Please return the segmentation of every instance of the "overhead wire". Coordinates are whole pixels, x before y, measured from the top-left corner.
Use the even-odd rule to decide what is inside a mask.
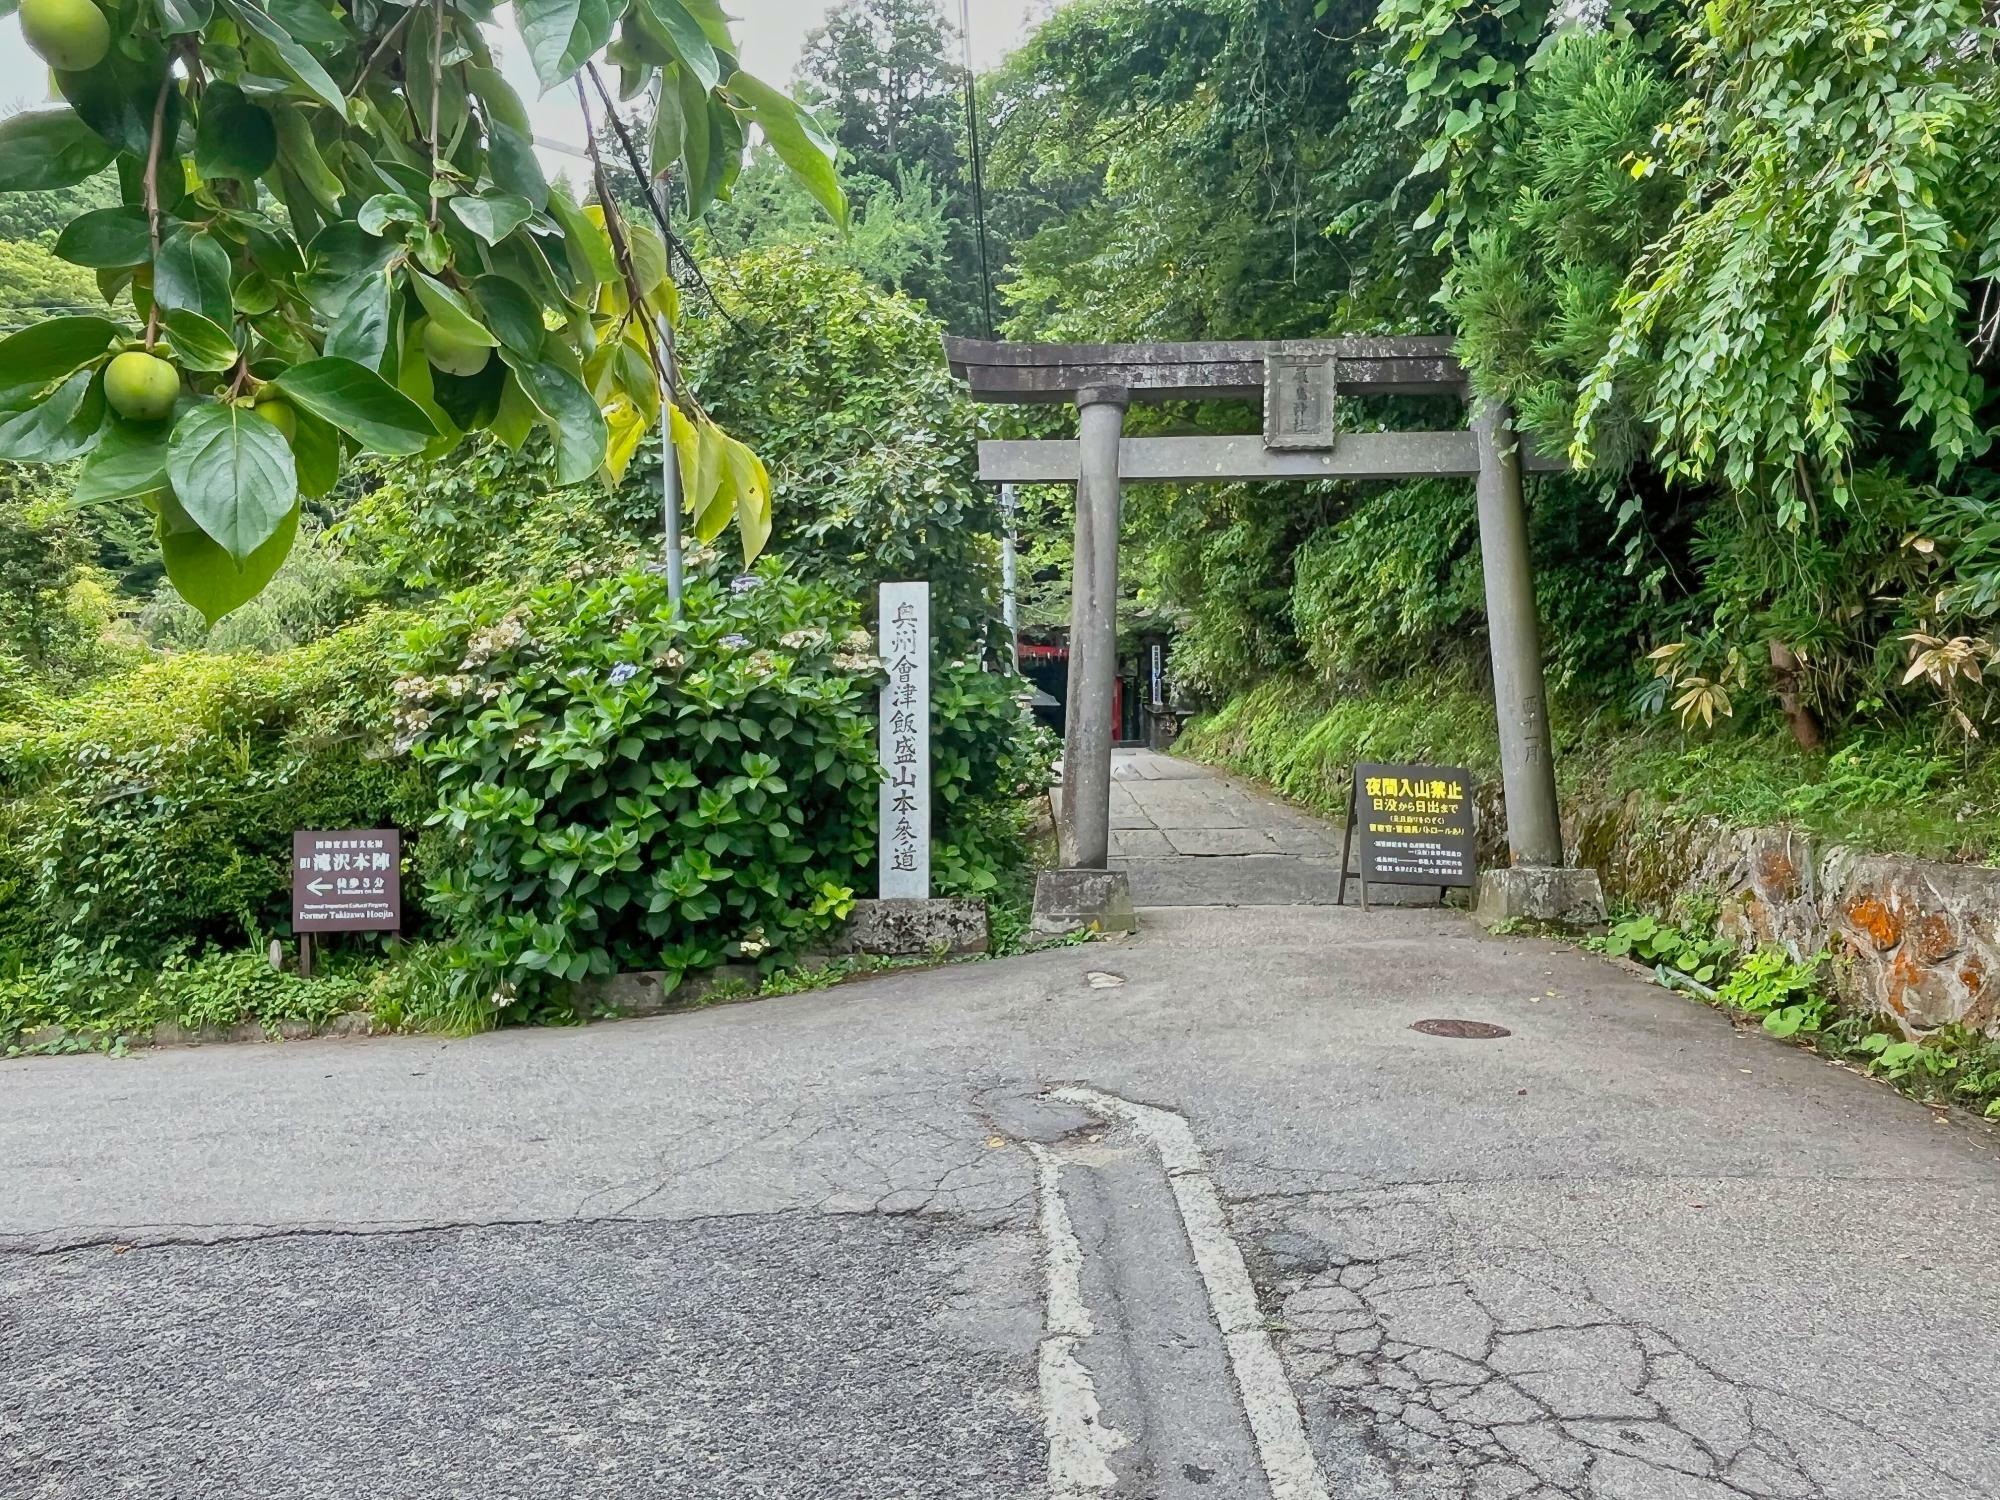
[[[994,337],[991,270],[984,198],[983,167],[976,80],[973,68],[970,0],[960,0],[964,98],[968,133],[969,163],[972,176],[973,201],[980,275],[984,333],[988,341]]]

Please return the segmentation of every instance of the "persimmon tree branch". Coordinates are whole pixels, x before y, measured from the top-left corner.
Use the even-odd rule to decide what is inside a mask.
[[[429,209],[429,223],[434,228],[438,226],[442,200],[437,191],[441,163],[440,114],[442,83],[442,57],[444,46],[443,0],[432,0],[433,24],[434,31],[430,58],[431,88],[428,131],[431,165],[431,187]]]
[[[160,554],[170,581],[212,621],[250,598],[292,542],[284,519],[337,484],[344,462],[363,453],[438,456],[472,429],[515,426],[517,405],[444,413],[411,395],[422,375],[408,356],[412,334],[440,372],[503,343],[495,329],[539,327],[568,351],[528,375],[542,421],[561,430],[558,482],[579,483],[605,465],[614,417],[621,444],[632,436],[626,408],[650,409],[662,390],[697,412],[674,367],[671,330],[655,316],[673,294],[640,280],[657,275],[646,217],[603,193],[608,216],[515,211],[541,189],[522,95],[495,69],[482,33],[492,6],[465,0],[351,0],[325,10],[308,40],[258,5],[228,5],[229,20],[193,33],[177,29],[192,7],[114,6],[118,63],[94,72],[87,98],[0,119],[0,192],[68,189],[116,168],[125,191],[110,217],[79,206],[66,222],[112,295],[100,317],[76,320],[57,338],[33,327],[0,339],[0,374],[39,393],[30,409],[102,388],[103,400],[0,426],[0,463],[89,463],[129,431],[179,444],[184,459],[164,486],[192,520]],[[637,90],[674,78],[708,125],[745,110],[785,131],[803,128],[797,106],[735,74],[694,94],[683,75],[735,50],[710,20],[705,33],[661,35],[653,61],[618,53]],[[611,45],[639,0],[608,0],[576,10],[559,50],[538,19],[529,58],[541,90],[579,81],[583,62]],[[315,419],[308,438],[278,419],[248,438],[272,463],[242,464],[212,439],[227,405],[264,390]],[[158,352],[143,381],[103,379],[127,346]],[[54,63],[84,59],[63,37],[45,36]],[[614,127],[635,167],[643,148],[613,109]],[[625,341],[624,354],[580,368],[608,337]],[[207,209],[180,225],[183,179]],[[598,190],[617,146],[594,141]],[[604,424],[568,420],[589,398],[608,416]],[[356,291],[337,306],[319,292],[337,280]],[[608,288],[609,318],[577,317]],[[211,319],[182,324],[168,297]],[[139,484],[114,462],[100,479]],[[142,311],[120,317],[119,287]],[[464,218],[467,235],[443,233],[452,216]],[[307,255],[291,248],[301,240],[329,248]],[[134,131],[107,128],[136,114]],[[687,176],[684,140],[675,178]]]
[[[346,96],[351,99],[359,95],[377,63],[389,50],[406,29],[415,13],[414,9],[406,9],[395,23],[383,36],[366,60],[359,74],[346,92]]]
[[[603,102],[622,152],[641,187],[645,203],[661,234],[668,253],[670,272],[672,255],[676,250],[709,301],[737,333],[747,336],[749,332],[721,303],[693,258],[691,251],[674,233],[663,202],[663,195],[656,190],[633,140],[617,111],[599,71],[593,62],[584,67]]]
[[[149,148],[143,175],[143,192],[152,264],[157,267],[162,243],[158,177],[163,141],[166,110],[173,79],[171,61],[169,61],[157,95],[152,116]],[[160,320],[158,302],[155,294],[150,300],[144,346],[150,351],[156,346]]]
[[[580,74],[575,85],[585,124],[585,138],[598,198],[604,214],[605,225],[627,292],[631,316],[638,319],[650,358],[665,394],[671,399],[671,375],[645,311],[645,297],[637,276],[621,212],[610,190],[607,176],[598,147],[588,97]]]

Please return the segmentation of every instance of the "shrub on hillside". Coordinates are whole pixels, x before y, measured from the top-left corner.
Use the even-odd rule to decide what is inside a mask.
[[[1059,744],[1053,733],[1035,721],[1021,701],[1025,684],[1017,676],[979,671],[963,661],[949,661],[932,673],[934,822],[932,874],[934,892],[941,896],[981,896],[993,890],[1003,875],[1024,867],[1029,857],[1026,827],[1037,795],[1047,789]]]
[[[1486,608],[1474,491],[1467,481],[1432,479],[1400,484],[1365,493],[1343,517],[1316,532],[1292,557],[1291,619],[1308,664],[1329,684],[1367,685],[1419,674],[1443,663],[1484,671]],[[1612,524],[1592,488],[1565,476],[1536,476],[1529,481],[1530,534],[1545,667],[1551,687],[1616,692],[1630,684],[1631,658],[1645,618],[1638,582],[1606,563],[1612,555]]]
[[[861,276],[809,246],[787,246],[740,256],[717,281],[727,317],[696,311],[688,320],[683,351],[689,379],[708,410],[766,459],[773,480],[773,551],[789,554],[800,571],[869,598],[881,580],[926,579],[932,586],[934,628],[941,651],[976,653],[998,617],[1000,523],[995,492],[977,482],[977,410],[948,374],[942,355],[943,325],[912,300],[871,287]],[[655,494],[657,482],[634,474],[625,481]]]
[[[621,485],[556,486],[548,442],[536,435],[517,453],[490,436],[476,435],[442,460],[379,460],[362,467],[355,497],[330,535],[332,542],[356,576],[356,589],[371,597],[401,602],[426,599],[499,580],[516,581],[552,577],[578,564],[636,564],[659,553],[661,518],[656,439],[643,445]]]
[[[826,935],[867,885],[876,828],[875,700],[880,668],[852,595],[795,576],[773,558],[739,579],[702,571],[690,578],[681,614],[670,614],[664,577],[643,569],[596,580],[560,579],[525,596],[493,588],[461,595],[407,641],[400,726],[438,782],[441,800],[429,839],[436,870],[428,898],[453,929],[466,983],[490,987],[496,1005],[562,993],[564,984],[623,970],[687,971],[803,950]],[[994,807],[1034,775],[1035,752],[1009,683],[956,663],[937,673],[940,863],[967,887],[1004,860]]]
[[[210,943],[240,947],[288,919],[290,834],[294,828],[392,825],[414,821],[429,802],[422,772],[389,753],[388,649],[402,628],[394,617],[375,617],[283,656],[185,654],[156,660],[29,720],[0,726],[0,968],[156,968],[165,955]]]
[[[932,585],[934,629],[943,652],[973,654],[993,636],[999,612],[999,519],[995,493],[976,481],[976,409],[949,377],[941,353],[942,326],[910,299],[873,288],[856,273],[810,247],[787,246],[734,259],[716,278],[726,313],[690,306],[679,353],[701,404],[768,463],[773,486],[771,552],[787,556],[796,574],[828,581],[872,610],[874,586],[884,580],[925,579]],[[407,602],[503,579],[549,578],[581,562],[636,566],[660,551],[658,440],[648,436],[618,485],[554,487],[545,443],[534,438],[517,454],[491,438],[474,438],[442,461],[372,461],[333,536],[373,597]]]

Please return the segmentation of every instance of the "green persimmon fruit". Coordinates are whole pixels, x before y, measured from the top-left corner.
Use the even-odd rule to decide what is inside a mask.
[[[490,346],[455,335],[432,321],[424,328],[423,345],[427,360],[440,371],[454,376],[467,377],[475,375],[485,368],[492,352]]]
[[[289,444],[296,438],[297,420],[295,411],[288,402],[275,398],[256,401],[252,409],[254,414],[279,430]]]
[[[108,53],[111,39],[109,24],[102,11],[89,0],[22,0],[19,10],[22,31],[30,47],[55,69],[65,72],[85,71],[98,65]]]
[[[152,354],[130,350],[113,358],[106,369],[103,393],[112,410],[127,420],[147,422],[163,419],[171,413],[181,390],[179,373],[173,364]]]

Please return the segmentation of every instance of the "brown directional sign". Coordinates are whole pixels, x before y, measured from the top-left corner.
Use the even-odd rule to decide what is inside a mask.
[[[292,920],[294,931],[302,934],[401,929],[400,831],[386,830],[295,831],[294,835]]]
[[[1364,907],[1369,883],[1470,887],[1476,883],[1476,850],[1473,797],[1475,778],[1463,768],[1422,765],[1359,764],[1354,767],[1345,844],[1359,837],[1359,865]],[[1346,880],[1344,847],[1342,888]]]

